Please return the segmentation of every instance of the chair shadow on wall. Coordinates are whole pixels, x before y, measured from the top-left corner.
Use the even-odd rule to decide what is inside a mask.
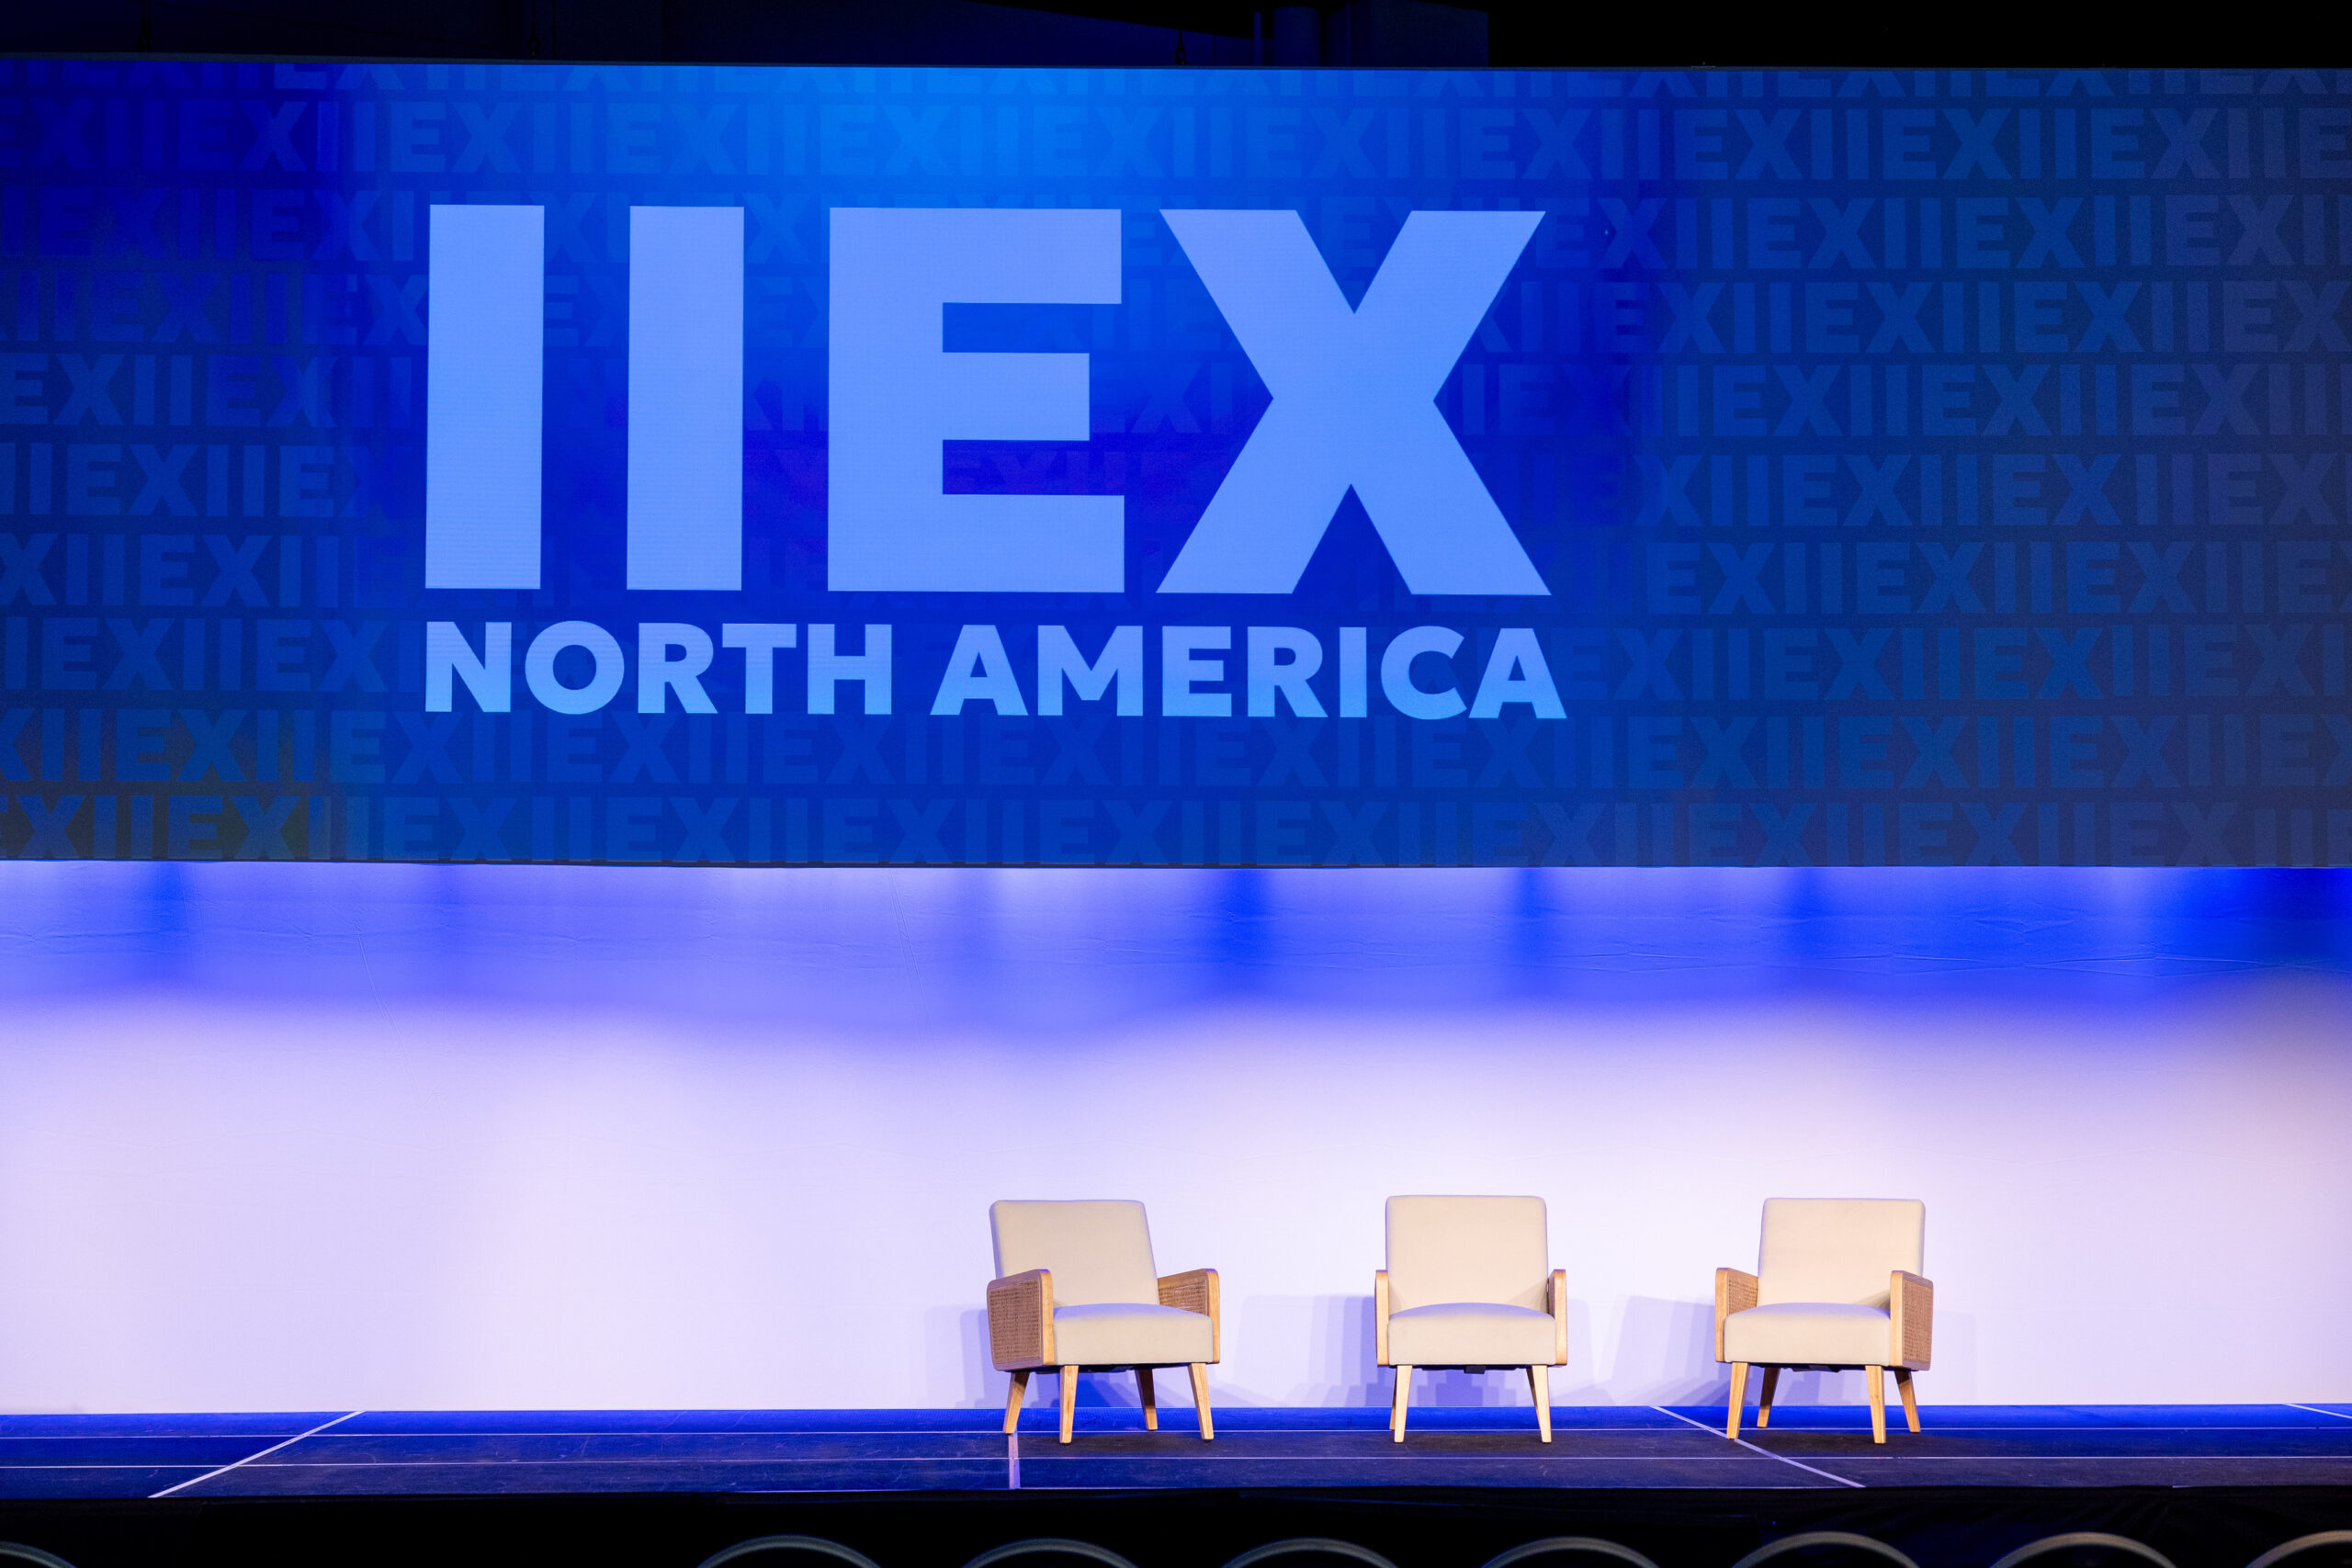
[[[1729,1367],[1714,1360],[1714,1319],[1712,1301],[1679,1301],[1637,1296],[1626,1300],[1617,1343],[1609,1403],[1643,1404],[1681,1407],[1712,1406],[1719,1416],[1729,1397]],[[1947,1403],[1961,1403],[1973,1396],[1974,1321],[1971,1314],[1941,1313],[1936,1322],[1938,1367],[1950,1369],[1941,1385]],[[1775,1394],[1775,1406],[1810,1404],[1864,1406],[1867,1398],[1862,1372],[1856,1371],[1824,1372],[1792,1371],[1782,1374]],[[1924,1405],[1938,1384],[1927,1381],[1937,1373],[1921,1373],[1921,1398]],[[1751,1409],[1757,1393],[1751,1382],[1749,1395]]]
[[[1724,1401],[1728,1395],[1729,1369],[1714,1362],[1713,1303],[1634,1296],[1626,1299],[1622,1314],[1610,1382],[1619,1402],[1687,1406]]]
[[[926,1388],[936,1389],[951,1383],[958,1390],[952,1403],[955,1407],[1001,1407],[1005,1394],[1005,1376],[993,1371],[986,1312],[978,1308],[933,1307],[924,1313]]]

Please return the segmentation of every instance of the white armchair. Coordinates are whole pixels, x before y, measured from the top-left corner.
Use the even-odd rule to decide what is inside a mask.
[[[1071,1443],[1079,1372],[1132,1370],[1137,1376],[1147,1428],[1158,1430],[1154,1367],[1188,1366],[1202,1439],[1215,1437],[1204,1368],[1218,1361],[1220,1349],[1218,1277],[1212,1269],[1163,1277],[1156,1275],[1143,1205],[1129,1201],[997,1201],[989,1209],[998,1277],[987,1287],[991,1360],[1012,1375],[1003,1429],[1013,1433],[1032,1371],[1050,1367],[1058,1372],[1059,1442]]]
[[[1405,1196],[1389,1198],[1386,1207],[1386,1269],[1374,1274],[1375,1337],[1378,1364],[1395,1368],[1391,1428],[1395,1442],[1404,1441],[1410,1373],[1414,1367],[1483,1371],[1498,1367],[1526,1369],[1542,1442],[1552,1441],[1548,1369],[1566,1362],[1565,1270],[1549,1270],[1544,1201],[1531,1197]]]
[[[1784,1369],[1866,1371],[1874,1442],[1885,1442],[1884,1371],[1893,1369],[1910,1432],[1921,1431],[1911,1374],[1930,1366],[1934,1287],[1922,1274],[1925,1205],[1917,1201],[1772,1199],[1765,1202],[1758,1273],[1719,1268],[1715,1277],[1716,1357],[1732,1366],[1726,1436],[1738,1438],[1750,1366],[1764,1368],[1756,1425],[1766,1427],[1779,1375]]]

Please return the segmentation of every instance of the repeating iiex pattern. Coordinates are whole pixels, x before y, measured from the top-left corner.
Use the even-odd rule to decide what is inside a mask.
[[[1132,73],[17,62],[0,66],[0,842],[9,856],[1175,864],[2352,864],[2352,728],[2344,646],[2352,604],[2352,74],[2330,72]]]

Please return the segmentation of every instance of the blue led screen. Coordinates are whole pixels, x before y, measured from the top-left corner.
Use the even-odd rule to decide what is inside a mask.
[[[32,857],[1183,864],[2352,864],[2352,714],[2344,685],[2352,513],[2352,73],[2309,72],[1558,73],[933,70],[9,62],[0,81],[0,853]]]

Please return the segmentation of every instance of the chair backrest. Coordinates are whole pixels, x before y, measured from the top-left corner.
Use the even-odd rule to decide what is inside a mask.
[[[1391,1311],[1456,1303],[1498,1303],[1545,1310],[1549,1270],[1545,1204],[1540,1197],[1397,1196],[1386,1203],[1386,1254]]]
[[[1759,1258],[1759,1305],[1798,1302],[1885,1305],[1888,1300],[1891,1270],[1922,1271],[1925,1203],[1914,1200],[1770,1199],[1764,1203]]]
[[[990,1216],[998,1278],[1041,1269],[1050,1269],[1056,1306],[1115,1303],[1158,1304],[1158,1284],[1143,1204],[1133,1201],[999,1201],[991,1205]]]

